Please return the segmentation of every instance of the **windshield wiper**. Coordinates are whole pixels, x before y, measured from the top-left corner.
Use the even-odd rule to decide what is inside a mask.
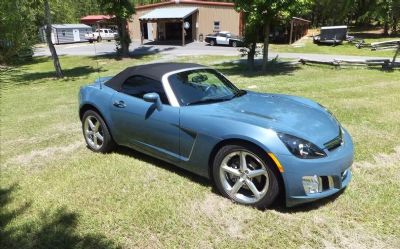
[[[211,103],[221,102],[226,101],[232,99],[230,98],[220,98],[214,99],[210,98],[212,99],[203,99],[191,102],[186,104],[187,106],[192,105],[200,104]]]

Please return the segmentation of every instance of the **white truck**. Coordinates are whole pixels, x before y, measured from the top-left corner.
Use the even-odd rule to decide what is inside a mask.
[[[85,34],[85,39],[89,41],[91,43],[94,41],[100,42],[103,40],[109,40],[107,41],[115,40],[115,39],[118,35],[118,33],[110,29],[96,29],[95,32],[89,33],[90,34]]]

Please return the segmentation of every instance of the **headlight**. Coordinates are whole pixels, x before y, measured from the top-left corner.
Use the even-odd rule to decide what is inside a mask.
[[[278,136],[292,154],[300,158],[305,159],[310,159],[321,158],[326,156],[326,153],[315,145],[303,139],[290,135],[282,133],[278,133]]]

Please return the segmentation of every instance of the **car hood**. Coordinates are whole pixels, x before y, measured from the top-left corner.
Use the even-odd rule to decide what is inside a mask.
[[[229,101],[221,102],[209,105],[207,106],[213,106],[214,110],[207,115],[220,118],[232,119],[238,121],[249,123],[262,127],[272,129],[276,131],[296,136],[307,140],[321,147],[326,143],[339,135],[340,126],[335,117],[331,114],[323,107],[311,100],[299,97],[279,94],[264,94],[252,92],[247,92],[247,94],[233,99]]]

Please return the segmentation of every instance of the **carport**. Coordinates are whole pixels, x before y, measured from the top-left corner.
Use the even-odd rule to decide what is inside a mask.
[[[197,29],[197,25],[192,25],[197,23],[198,17],[198,8],[194,7],[182,7],[180,8],[159,8],[147,13],[139,18],[140,23],[141,41],[142,45],[144,41],[145,31],[146,29],[148,33],[148,23],[156,23],[157,25],[156,40],[166,40],[170,39],[181,38],[182,42],[182,46],[185,46],[185,38],[187,33],[191,35],[190,39],[196,38]]]

